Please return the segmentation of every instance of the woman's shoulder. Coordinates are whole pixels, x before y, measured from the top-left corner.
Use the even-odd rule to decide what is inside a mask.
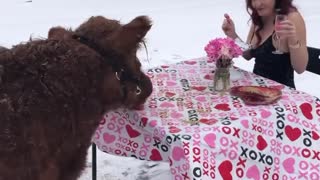
[[[294,10],[289,11],[288,16],[287,14],[288,20],[289,20],[295,24],[297,28],[297,26],[299,27],[303,27],[305,26],[305,22],[303,17],[301,13],[296,9],[292,9]]]
[[[288,13],[288,19],[295,20],[303,20],[303,18],[300,12],[296,9],[291,9]]]

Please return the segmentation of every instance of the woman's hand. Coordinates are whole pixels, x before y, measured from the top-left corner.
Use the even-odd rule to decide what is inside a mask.
[[[282,39],[288,39],[288,43],[291,44],[295,44],[293,43],[297,42],[297,34],[296,27],[293,22],[288,19],[283,21],[282,21],[277,25],[275,25],[275,31],[279,38],[280,37]]]
[[[288,14],[288,18],[285,20],[280,22],[278,26],[276,26],[276,33],[280,36],[281,40],[283,38],[287,39],[287,43],[290,54],[291,64],[295,71],[299,74],[305,71],[308,63],[308,53],[306,45],[307,44],[306,39],[306,29],[304,20],[300,13],[297,11]]]
[[[224,20],[222,25],[222,29],[227,37],[234,39],[236,39],[238,37],[235,31],[235,26],[233,21],[228,14],[224,14],[225,19]]]
[[[242,56],[244,59],[249,60],[253,57],[253,55],[251,51],[251,49],[249,49],[244,51],[243,50]]]

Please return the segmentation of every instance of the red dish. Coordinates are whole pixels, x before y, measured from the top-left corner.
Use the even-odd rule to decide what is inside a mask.
[[[269,87],[251,86],[236,86],[231,88],[230,93],[231,95],[239,97],[243,100],[245,104],[250,105],[264,105],[271,104],[276,102],[281,98],[282,94],[281,90],[274,88]]]

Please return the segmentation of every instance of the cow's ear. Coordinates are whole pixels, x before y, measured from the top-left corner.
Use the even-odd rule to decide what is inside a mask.
[[[48,35],[48,39],[61,39],[72,38],[72,34],[73,35],[71,31],[69,30],[64,29],[66,28],[60,27],[53,27],[49,30]]]
[[[123,25],[114,42],[115,43],[117,43],[118,47],[124,50],[130,50],[138,47],[139,43],[143,41],[143,39],[152,26],[151,21],[147,16],[139,16],[137,17],[127,24]]]

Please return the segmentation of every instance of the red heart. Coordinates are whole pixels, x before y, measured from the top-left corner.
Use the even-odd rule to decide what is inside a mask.
[[[316,132],[312,131],[312,137],[314,140],[318,140],[320,138],[318,134]]]
[[[232,120],[237,120],[239,118],[232,116],[229,118]]]
[[[297,140],[300,136],[301,134],[301,130],[298,128],[292,128],[291,126],[287,125],[285,128],[285,133],[290,140],[293,141]]]
[[[161,68],[168,68],[170,66],[166,65],[162,65]]]
[[[202,86],[193,86],[192,89],[194,89],[198,91],[202,91],[206,89],[206,87]]]
[[[223,180],[232,180],[232,177],[231,172],[233,167],[231,162],[229,161],[224,161],[219,165],[218,169],[221,175]]]
[[[156,149],[153,149],[151,152],[150,160],[157,161],[161,161],[162,159],[160,152]]]
[[[231,110],[228,104],[217,104],[215,107],[216,109],[224,111],[230,111]]]
[[[258,139],[257,147],[260,151],[264,150],[267,146],[267,143],[264,138],[260,135],[256,138]]]
[[[312,112],[312,108],[311,104],[307,103],[304,103],[299,106],[303,114],[307,119],[312,120],[313,118],[313,116],[311,112]]]
[[[214,61],[210,59],[209,60],[208,58],[207,63],[213,63]]]
[[[218,122],[218,120],[214,119],[200,119],[199,121],[202,123],[209,125],[212,125]]]
[[[215,76],[211,75],[208,74],[204,76],[204,79],[211,80],[213,80],[213,77]]]
[[[170,126],[169,128],[169,132],[172,133],[177,133],[181,131],[182,130],[178,128],[173,126]]]
[[[184,61],[184,63],[189,65],[193,65],[197,63],[196,61]]]
[[[139,111],[144,110],[144,105],[142,105],[144,104],[133,107],[133,109]]]
[[[169,98],[175,96],[176,94],[171,92],[167,92],[166,91],[165,96]]]
[[[132,128],[130,125],[126,125],[126,129],[128,133],[128,135],[132,138],[138,137],[140,134],[140,132]]]
[[[147,123],[148,119],[149,118],[143,117],[142,116],[141,121],[142,127],[145,127]]]
[[[285,86],[283,85],[273,85],[268,87],[273,88],[280,90],[284,89]]]

